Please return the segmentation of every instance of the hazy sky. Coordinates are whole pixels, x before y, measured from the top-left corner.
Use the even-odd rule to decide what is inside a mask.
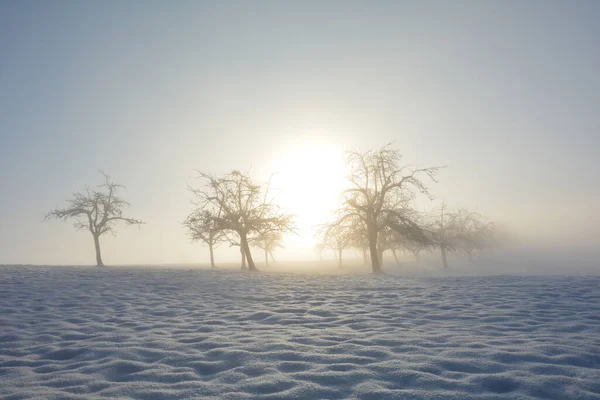
[[[62,205],[72,192],[101,182],[100,168],[129,189],[122,195],[133,204],[129,214],[148,222],[141,228],[122,228],[117,237],[103,240],[103,254],[106,264],[187,262],[206,261],[207,250],[190,242],[180,224],[190,210],[186,184],[193,184],[194,168],[217,173],[250,167],[258,179],[279,171],[284,204],[299,215],[303,235],[334,204],[343,150],[368,150],[394,140],[411,164],[448,166],[432,190],[450,205],[475,208],[524,235],[536,235],[541,240],[600,245],[600,71],[600,1],[407,2],[395,1],[189,1],[0,1],[0,263],[93,264],[93,244],[89,233],[73,231],[71,222],[41,222],[48,209]],[[312,257],[310,238],[300,235],[279,257]],[[327,199],[304,196],[312,179]],[[222,248],[216,257],[237,259],[237,255]],[[306,175],[299,173],[306,162]]]

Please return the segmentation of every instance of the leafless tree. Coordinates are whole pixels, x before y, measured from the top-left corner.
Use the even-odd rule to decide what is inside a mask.
[[[265,266],[269,266],[269,256],[274,263],[275,259],[272,253],[278,248],[284,248],[283,242],[283,238],[281,232],[275,232],[271,231],[266,233],[259,232],[256,236],[251,242],[253,246],[260,249],[264,251],[265,261]]]
[[[323,243],[319,242],[317,242],[314,247],[314,249],[319,258],[320,261],[323,261],[323,252],[326,248],[326,247]]]
[[[355,237],[354,233],[355,227],[354,225],[346,223],[346,224],[335,223],[323,225],[319,228],[318,233],[321,239],[320,242],[323,248],[327,248],[335,251],[338,259],[338,264],[341,268],[343,262],[342,260],[343,250],[351,247],[352,244]]]
[[[406,240],[402,234],[398,231],[388,227],[380,232],[379,238],[378,249],[380,262],[383,264],[383,256],[386,251],[391,251],[394,258],[397,264],[401,266],[401,263],[397,253],[399,250],[403,250],[405,245]]]
[[[406,242],[403,246],[404,250],[409,252],[414,256],[415,260],[416,263],[420,263],[420,253],[424,250],[430,247],[426,244],[418,242]]]
[[[241,248],[246,259],[250,271],[257,271],[250,249],[250,239],[259,232],[263,234],[278,233],[294,230],[292,215],[284,213],[269,197],[269,189],[268,185],[264,188],[260,185],[254,184],[248,173],[243,173],[239,171],[233,171],[223,176],[219,177],[203,172],[199,172],[199,177],[205,181],[205,187],[201,189],[189,188],[195,197],[195,203],[201,210],[208,210],[217,228],[221,230],[235,232],[239,238]]]
[[[480,214],[462,209],[457,211],[458,217],[459,230],[457,236],[458,248],[468,256],[469,262],[472,261],[474,250],[481,254],[485,249],[493,246],[494,224],[486,220],[484,216]]]
[[[467,254],[471,261],[472,255],[473,250],[482,250],[488,246],[489,238],[493,231],[493,224],[486,221],[484,217],[480,214],[463,209],[459,209],[454,211],[450,211],[445,204],[442,204],[438,213],[432,219],[429,229],[431,233],[431,237],[436,246],[440,249],[443,267],[448,269],[447,253],[453,251],[461,251]]]
[[[438,216],[432,218],[433,221],[430,227],[430,230],[432,234],[432,239],[436,245],[440,249],[443,268],[448,268],[447,253],[458,248],[457,238],[459,227],[458,218],[458,214],[449,212],[445,204],[442,203]]]
[[[417,262],[419,262],[419,255],[421,251],[432,246],[431,234],[425,229],[427,222],[423,215],[415,211],[411,213],[410,220],[419,228],[417,229],[410,227],[398,225],[395,229],[388,229],[384,231],[385,235],[383,235],[386,250],[390,250],[399,266],[400,262],[397,252],[401,250],[406,254],[407,251],[413,254]]]
[[[143,221],[123,216],[123,209],[130,207],[129,203],[117,196],[118,189],[126,189],[123,185],[113,183],[105,173],[101,172],[105,180],[103,184],[99,185],[97,190],[86,188],[82,191],[73,194],[73,199],[68,200],[68,206],[64,208],[55,209],[46,214],[45,219],[75,219],[74,225],[76,229],[89,231],[93,235],[96,255],[96,262],[98,266],[103,266],[99,237],[106,233],[116,234],[114,229],[116,222],[123,221],[127,226],[144,224]]]
[[[429,196],[429,191],[424,182],[424,178],[435,181],[435,176],[440,167],[418,168],[401,164],[402,155],[389,144],[377,150],[363,153],[349,151],[347,160],[351,171],[348,178],[351,187],[344,192],[345,205],[338,213],[337,224],[345,225],[348,220],[357,221],[367,233],[372,267],[374,274],[380,272],[381,268],[380,254],[378,250],[379,236],[384,229],[390,228],[412,236],[414,240],[427,240],[420,227],[414,220],[415,212],[411,204],[418,192]]]
[[[221,243],[227,240],[223,231],[216,225],[215,220],[209,210],[204,210],[196,209],[184,220],[183,224],[187,229],[192,241],[200,241],[206,244],[209,248],[211,268],[215,268],[214,253],[214,249]]]

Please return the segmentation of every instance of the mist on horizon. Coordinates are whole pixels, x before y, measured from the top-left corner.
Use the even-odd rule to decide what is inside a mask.
[[[600,201],[599,133],[600,76],[599,4],[581,1],[575,8],[559,2],[458,3],[448,4],[394,2],[377,4],[331,1],[290,4],[184,3],[174,6],[158,3],[6,3],[0,6],[0,107],[0,179],[4,193],[0,200],[0,264],[93,265],[94,243],[87,232],[74,231],[71,221],[41,222],[49,211],[64,206],[73,193],[102,184],[101,170],[127,189],[118,192],[131,205],[125,213],[146,223],[140,227],[115,226],[116,236],[102,236],[102,251],[107,265],[181,264],[208,265],[208,249],[199,242],[192,243],[182,223],[193,209],[188,186],[200,186],[197,169],[220,176],[234,170],[247,171],[258,184],[270,181],[276,204],[295,217],[295,234],[286,233],[270,269],[304,260],[318,261],[316,232],[342,204],[342,192],[348,188],[346,151],[373,151],[390,142],[402,155],[402,164],[419,167],[446,166],[427,184],[432,196],[414,198],[414,210],[430,214],[444,203],[449,209],[474,211],[506,233],[506,241],[469,262],[463,253],[450,254],[450,269],[460,271],[560,273],[599,272],[600,218],[594,208]],[[217,263],[233,265],[239,261],[239,250],[224,242],[214,250]],[[438,250],[425,250],[422,266],[426,272],[439,266]],[[363,255],[349,247],[344,254],[350,265],[360,265]],[[402,269],[388,252],[383,265],[391,271]],[[419,270],[410,255],[400,256],[408,271]],[[324,260],[335,268],[335,251],[327,250]],[[258,263],[262,262],[262,251],[253,248]]]

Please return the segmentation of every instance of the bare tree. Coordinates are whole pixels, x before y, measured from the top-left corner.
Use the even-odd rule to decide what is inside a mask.
[[[485,249],[493,246],[494,224],[488,221],[480,214],[462,209],[457,211],[459,228],[457,235],[458,248],[468,256],[469,263],[473,257],[473,252],[477,251],[480,255]]]
[[[259,232],[257,236],[251,241],[254,247],[258,248],[264,251],[265,261],[265,266],[269,266],[269,256],[274,263],[275,261],[273,251],[278,248],[284,248],[282,235],[281,232],[275,232],[271,231],[265,233]]]
[[[377,247],[380,233],[387,228],[401,231],[406,235],[411,235],[414,240],[427,240],[419,225],[414,220],[414,211],[411,204],[418,192],[429,196],[429,192],[422,179],[426,178],[435,181],[435,176],[440,167],[418,168],[401,164],[401,153],[387,145],[375,151],[369,151],[365,153],[353,152],[348,153],[348,161],[351,171],[348,177],[351,187],[344,192],[345,206],[339,211],[337,223],[343,225],[349,220],[357,221],[367,233],[372,267],[374,274],[380,272],[381,268],[380,254]]]
[[[363,265],[368,265],[370,261],[367,256],[367,252],[369,248],[369,244],[366,230],[365,230],[361,221],[352,221],[351,219],[346,223],[350,223],[350,240],[349,247],[354,249],[358,252],[362,254]]]
[[[458,215],[455,213],[448,212],[446,205],[442,204],[440,208],[439,216],[433,218],[433,222],[431,225],[432,238],[437,247],[439,247],[441,254],[443,268],[448,268],[447,253],[456,249],[457,247],[458,221]]]
[[[396,262],[401,265],[397,252],[401,250],[406,254],[407,250],[415,256],[415,260],[419,263],[419,254],[422,250],[432,246],[433,244],[428,233],[425,229],[427,222],[422,214],[415,212],[411,212],[411,221],[419,227],[415,230],[413,227],[404,225],[394,225],[393,220],[390,225],[395,227],[395,229],[387,229],[384,236],[386,249],[391,250]]]
[[[408,243],[404,243],[403,248],[414,256],[415,260],[416,263],[420,263],[420,255],[421,251],[425,250],[428,246],[422,243],[416,242],[406,242]]]
[[[440,249],[443,267],[448,269],[447,253],[453,251],[461,251],[467,254],[471,262],[473,249],[483,251],[483,249],[488,246],[489,240],[493,231],[493,224],[487,222],[481,214],[471,212],[465,209],[459,209],[455,211],[449,211],[444,203],[442,204],[438,215],[432,218],[432,223],[430,223],[430,228],[432,240],[435,244]]]
[[[98,186],[99,190],[87,188],[80,192],[74,193],[73,199],[69,200],[66,208],[51,210],[45,217],[46,220],[51,219],[75,219],[74,227],[79,230],[87,230],[92,234],[94,241],[96,256],[96,262],[98,266],[103,266],[99,237],[106,233],[116,234],[114,229],[116,222],[123,221],[127,226],[144,224],[143,221],[123,216],[123,209],[130,207],[129,203],[117,196],[118,189],[126,189],[123,185],[113,183],[105,173],[101,172],[105,179],[104,183]]]
[[[223,231],[216,225],[215,220],[209,210],[204,210],[196,209],[184,220],[183,224],[187,229],[192,241],[203,241],[209,248],[211,268],[215,268],[214,253],[214,249],[221,243],[227,240]]]
[[[319,258],[320,261],[323,261],[323,252],[326,248],[326,247],[323,243],[319,242],[317,242],[314,247],[314,249]]]
[[[391,251],[396,262],[400,267],[401,263],[397,253],[399,250],[404,249],[405,244],[406,240],[402,234],[398,231],[388,227],[381,232],[380,231],[378,247],[380,261],[383,265],[383,256],[385,251]]]
[[[344,224],[334,223],[332,224],[327,224],[320,227],[318,234],[321,238],[321,244],[323,248],[327,248],[335,251],[338,259],[338,266],[342,266],[342,260],[343,250],[351,247],[355,238],[355,227],[351,224]]]
[[[189,188],[195,197],[195,203],[201,210],[209,210],[216,227],[221,230],[232,231],[239,235],[241,249],[246,258],[250,271],[257,271],[250,249],[250,235],[260,233],[267,234],[294,230],[292,219],[292,215],[284,213],[269,197],[269,187],[264,188],[253,183],[248,173],[243,173],[239,171],[234,171],[230,173],[219,177],[199,171],[199,177],[205,181],[205,187],[201,189]]]

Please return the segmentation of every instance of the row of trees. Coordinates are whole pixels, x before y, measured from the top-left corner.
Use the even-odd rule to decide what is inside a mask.
[[[462,210],[450,211],[444,206],[434,215],[425,215],[415,210],[415,200],[419,194],[432,198],[427,183],[435,182],[439,167],[417,168],[402,164],[402,155],[389,145],[374,151],[348,153],[347,161],[349,170],[348,180],[349,186],[342,194],[342,206],[333,213],[334,219],[319,228],[320,247],[336,250],[341,265],[343,249],[354,248],[362,250],[365,259],[369,259],[374,273],[381,271],[384,252],[390,251],[398,261],[397,251],[409,251],[417,257],[421,251],[439,247],[444,267],[448,267],[447,252],[462,251],[469,255],[490,246],[493,241],[493,225],[479,214]],[[263,249],[267,266],[275,248],[283,246],[282,234],[295,231],[293,217],[274,202],[269,190],[269,184],[261,185],[252,181],[249,173],[235,170],[220,177],[198,170],[198,176],[204,184],[199,187],[189,187],[194,207],[183,223],[193,241],[201,241],[209,247],[211,266],[215,266],[214,249],[223,243],[240,248],[242,267],[253,271],[257,270],[251,251],[252,247]],[[45,218],[75,219],[75,228],[89,230],[94,239],[97,265],[103,265],[98,237],[112,231],[115,223],[123,220],[127,225],[144,224],[141,220],[125,217],[122,210],[130,205],[116,195],[117,190],[123,186],[115,184],[104,173],[105,183],[97,190],[86,189],[75,194],[68,207],[51,211]]]
[[[475,250],[483,250],[490,242],[494,227],[479,214],[462,210],[451,212],[443,205],[438,215],[424,215],[415,209],[415,200],[418,194],[433,198],[427,184],[435,181],[440,167],[419,168],[403,165],[401,153],[387,145],[377,150],[364,153],[354,152],[348,153],[349,181],[350,186],[343,194],[343,206],[335,213],[333,221],[322,226],[319,233],[321,248],[334,249],[338,254],[338,259],[341,264],[343,250],[347,248],[360,249],[365,256],[368,251],[373,272],[378,273],[381,269],[384,251],[391,251],[398,262],[397,250],[411,251],[417,257],[422,250],[436,247],[440,249],[443,266],[448,268],[447,251],[463,251],[470,255]]]
[[[474,253],[481,253],[485,250],[493,247],[499,242],[495,236],[494,224],[488,221],[481,214],[463,209],[449,211],[444,203],[436,212],[419,214],[412,214],[415,218],[410,221],[416,225],[416,229],[399,229],[393,225],[383,227],[379,232],[377,240],[377,257],[380,265],[383,264],[384,253],[389,252],[398,264],[400,264],[399,252],[412,254],[418,263],[421,252],[439,250],[443,267],[448,268],[448,252],[463,252],[471,262]],[[321,252],[326,249],[335,251],[338,261],[338,266],[342,265],[343,251],[349,249],[357,250],[362,252],[365,263],[372,263],[366,256],[370,250],[368,236],[365,226],[360,224],[340,224],[340,219],[320,227],[318,234],[319,241],[316,247],[317,252]]]
[[[269,185],[263,186],[254,183],[248,173],[235,171],[220,177],[199,171],[199,176],[204,182],[204,186],[200,188],[189,187],[193,197],[192,202],[195,207],[191,214],[186,218],[183,224],[188,230],[192,241],[200,241],[209,246],[211,266],[215,267],[214,254],[214,248],[222,243],[227,243],[231,246],[236,246],[240,248],[242,259],[242,268],[247,268],[251,271],[257,270],[251,251],[251,247],[256,247],[264,250],[265,264],[269,264],[269,258],[274,259],[273,252],[276,248],[283,246],[282,235],[286,232],[294,232],[293,215],[284,212],[278,205],[274,204],[269,192]]]

